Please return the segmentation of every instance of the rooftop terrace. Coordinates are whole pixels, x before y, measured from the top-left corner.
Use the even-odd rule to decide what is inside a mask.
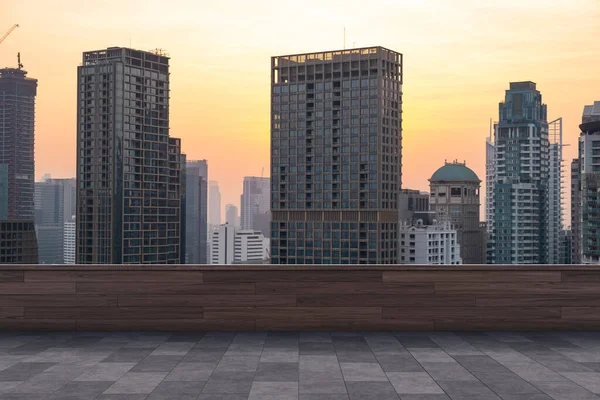
[[[600,389],[600,333],[557,333],[345,332],[263,332],[235,333],[214,332],[210,333],[82,333],[0,334],[0,399],[55,399],[142,400],[172,399],[227,400],[257,399],[351,400],[355,399],[398,400],[536,400],[599,399]]]

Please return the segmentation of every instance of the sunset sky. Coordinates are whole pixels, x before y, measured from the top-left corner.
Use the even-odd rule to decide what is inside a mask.
[[[489,131],[489,118],[497,119],[498,106],[510,81],[535,80],[547,106],[550,120],[563,116],[565,149],[566,168],[576,153],[578,129],[584,105],[600,99],[600,2],[596,0],[369,0],[310,0],[296,1],[240,0],[93,0],[0,0],[0,36],[15,23],[21,24],[0,46],[0,67],[16,67],[18,51],[29,76],[39,80],[36,115],[36,178],[50,172],[55,177],[74,177],[76,158],[76,71],[82,52],[114,46],[129,46],[143,50],[162,48],[171,56],[171,136],[182,137],[183,149],[190,159],[208,159],[210,180],[219,181],[224,205],[231,202],[239,205],[243,176],[269,174],[269,56],[344,48],[343,33],[346,26],[346,47],[383,46],[404,54],[403,188],[428,190],[428,177],[447,159],[465,160],[483,181],[485,177],[485,139]]]

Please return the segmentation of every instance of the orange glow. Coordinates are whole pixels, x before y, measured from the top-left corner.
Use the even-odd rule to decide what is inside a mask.
[[[403,188],[428,190],[428,177],[447,159],[465,160],[483,181],[485,177],[485,139],[489,132],[489,118],[497,119],[498,106],[510,81],[529,80],[536,82],[549,111],[549,120],[563,116],[564,125],[565,159],[569,162],[576,155],[578,130],[583,106],[600,99],[599,63],[600,9],[597,0],[462,0],[452,1],[374,0],[369,2],[350,0],[317,0],[273,2],[266,0],[222,0],[218,2],[187,0],[107,0],[99,1],[53,0],[0,1],[0,33],[17,23],[21,25],[0,46],[0,67],[16,65],[18,51],[29,76],[39,80],[36,122],[36,177],[49,173],[57,177],[74,177],[76,154],[76,68],[84,51],[124,45],[144,50],[163,48],[171,55],[171,136],[182,137],[182,146],[189,159],[208,159],[210,179],[220,182],[223,204],[239,204],[243,176],[269,172],[269,56],[342,48],[345,33],[347,47],[381,45],[404,54]]]

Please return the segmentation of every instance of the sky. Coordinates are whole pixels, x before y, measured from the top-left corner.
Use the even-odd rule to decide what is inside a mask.
[[[0,46],[0,67],[16,67],[18,51],[29,76],[39,80],[36,107],[36,179],[49,172],[54,177],[73,177],[76,170],[76,71],[82,52],[116,46],[132,47],[143,50],[162,48],[170,55],[171,88],[170,135],[182,138],[182,146],[189,159],[208,159],[209,179],[220,182],[223,214],[226,203],[239,204],[243,176],[269,176],[269,124],[270,56],[343,49],[346,29],[346,48],[382,45],[404,55],[402,188],[428,190],[428,179],[447,159],[464,161],[485,181],[485,139],[489,132],[489,120],[498,120],[498,104],[511,81],[533,80],[548,106],[548,120],[563,117],[563,142],[571,145],[564,150],[566,176],[577,148],[578,127],[584,105],[600,99],[600,2],[596,0],[360,0],[311,0],[295,1],[245,0],[94,0],[0,0],[0,35],[16,23],[21,25]]]

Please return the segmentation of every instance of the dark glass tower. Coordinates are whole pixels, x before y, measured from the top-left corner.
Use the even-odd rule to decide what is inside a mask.
[[[271,263],[278,264],[397,264],[398,195],[401,185],[402,91],[402,55],[382,47],[355,49],[273,57],[271,67],[271,208],[272,212]]]
[[[144,264],[181,263],[182,199],[184,188],[180,139],[169,138],[169,59],[164,54],[140,51],[127,48],[112,47],[108,49],[83,53],[83,63],[78,68],[77,161],[77,262],[84,264],[127,263]]]

